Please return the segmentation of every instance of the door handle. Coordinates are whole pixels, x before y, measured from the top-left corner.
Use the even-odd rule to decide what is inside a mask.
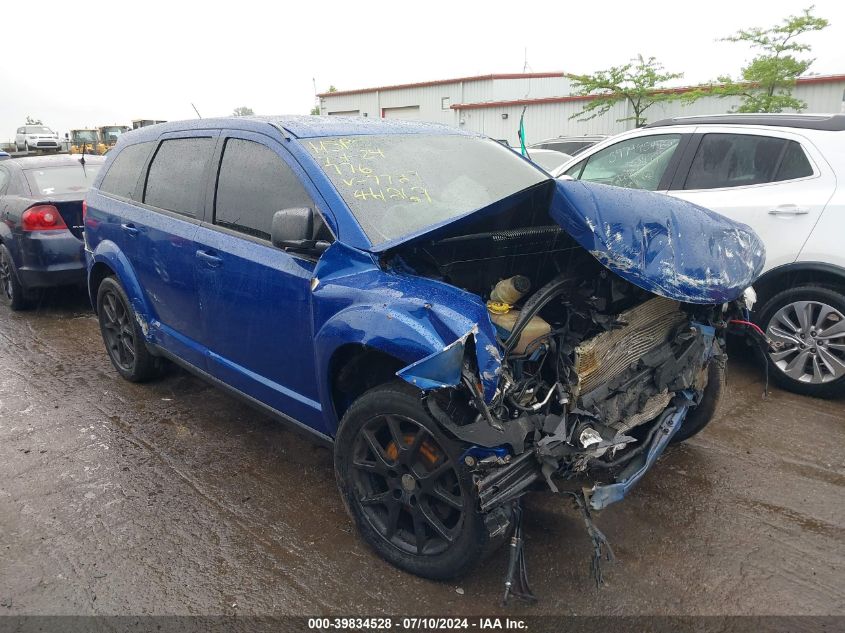
[[[121,224],[121,229],[131,237],[135,237],[139,234],[140,230],[131,223],[129,224]]]
[[[799,206],[795,204],[784,204],[775,207],[769,210],[769,214],[774,215],[804,215],[809,213],[809,208]]]
[[[222,263],[222,259],[219,257],[213,254],[203,250],[196,250],[196,257],[201,260],[205,262],[208,266],[213,267],[219,267]]]

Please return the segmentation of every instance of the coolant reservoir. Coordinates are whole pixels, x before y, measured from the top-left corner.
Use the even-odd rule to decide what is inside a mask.
[[[499,282],[492,291],[487,305],[491,320],[499,330],[503,338],[508,338],[520,316],[520,310],[513,308],[512,304],[520,300],[530,286],[529,280],[522,276],[516,276]],[[513,349],[514,354],[523,354],[532,342],[546,335],[551,331],[551,327],[545,320],[538,316],[533,316],[523,329],[518,340]]]

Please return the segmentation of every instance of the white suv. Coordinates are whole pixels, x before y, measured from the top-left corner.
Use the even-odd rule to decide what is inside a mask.
[[[40,125],[26,125],[18,128],[16,132],[15,143],[17,151],[32,150],[60,150],[60,143],[58,134],[46,126]]]
[[[765,272],[754,285],[759,298],[753,318],[773,340],[783,343],[779,351],[768,355],[773,378],[785,388],[804,394],[826,397],[845,395],[845,192],[845,184],[838,186],[837,178],[845,180],[845,115],[737,114],[668,119],[614,137],[589,148],[559,169],[555,175],[619,186],[657,191],[688,200],[750,225],[764,241],[768,253]]]

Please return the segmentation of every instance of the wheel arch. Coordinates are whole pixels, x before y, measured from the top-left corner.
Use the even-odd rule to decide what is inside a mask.
[[[338,423],[352,403],[367,391],[379,385],[387,383],[396,378],[396,372],[408,365],[405,361],[382,349],[361,343],[347,343],[337,348],[328,361],[328,382],[332,408]]]
[[[753,285],[758,297],[756,308],[758,309],[764,305],[766,301],[781,290],[805,283],[812,283],[832,287],[845,292],[845,268],[822,262],[798,262],[777,267],[768,271],[755,281]]]
[[[98,244],[93,256],[93,262],[89,265],[88,280],[89,296],[96,313],[97,290],[105,277],[112,275],[116,276],[130,300],[133,310],[145,320],[149,322],[154,316],[147,302],[130,262],[113,242],[104,240]]]
[[[96,306],[99,287],[103,280],[110,276],[117,275],[109,264],[103,261],[96,261],[92,266],[88,275],[88,289],[89,299],[96,314],[97,306]]]

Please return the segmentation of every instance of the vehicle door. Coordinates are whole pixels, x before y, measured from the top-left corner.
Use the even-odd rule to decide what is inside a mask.
[[[767,249],[766,269],[795,261],[836,187],[836,180],[831,168],[811,142],[801,134],[785,131],[708,127],[699,128],[687,149],[687,153],[670,187],[670,194],[706,207],[752,227],[762,239]]]
[[[201,369],[205,369],[205,354],[201,345],[202,327],[195,275],[196,250],[194,239],[201,222],[214,152],[219,132],[212,130],[189,131],[164,134],[151,159],[142,183],[143,211],[124,228],[135,242],[135,255],[133,263],[140,285],[158,320],[154,325],[154,339],[167,350]]]
[[[689,137],[681,130],[674,130],[657,133],[647,133],[622,139],[592,151],[583,159],[566,170],[564,175],[580,180],[623,187],[654,191],[663,191],[668,189],[683,148]]]
[[[208,370],[214,377],[286,415],[326,433],[319,403],[314,360],[310,285],[317,258],[287,252],[271,245],[270,236],[274,212],[287,208],[306,207],[319,211],[314,198],[306,189],[304,173],[286,149],[269,137],[257,133],[225,131],[215,161],[217,177],[210,187],[205,221],[194,238],[196,274],[205,328],[203,341],[209,355]],[[332,239],[323,223],[319,239]]]
[[[121,149],[114,159],[95,193],[103,194],[112,199],[108,203],[112,211],[107,220],[86,226],[89,244],[95,244],[105,239],[117,245],[119,250],[135,267],[137,263],[137,238],[139,234],[138,223],[147,218],[149,212],[140,206],[143,194],[144,178],[149,159],[157,146],[157,141],[149,141],[126,146]]]

